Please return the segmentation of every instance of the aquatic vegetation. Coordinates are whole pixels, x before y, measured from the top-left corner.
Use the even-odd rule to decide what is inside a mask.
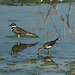
[[[39,61],[36,59],[26,59],[25,62],[36,63]]]
[[[25,37],[34,38],[39,38],[39,36],[33,36],[25,35],[21,35],[21,37]],[[13,38],[17,37],[17,35],[13,35],[9,36],[7,36],[5,37]]]
[[[45,0],[40,1],[42,0],[0,0],[0,4],[10,5],[17,6],[21,5],[22,7],[25,3],[27,5],[31,5],[35,3],[37,5],[41,3],[52,3],[50,2],[55,3],[61,2],[59,3],[63,2],[67,2],[72,0],[64,0],[60,1],[56,0],[55,1]]]

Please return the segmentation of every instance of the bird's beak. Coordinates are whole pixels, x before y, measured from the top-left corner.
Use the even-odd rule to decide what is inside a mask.
[[[12,25],[7,25],[10,26]]]

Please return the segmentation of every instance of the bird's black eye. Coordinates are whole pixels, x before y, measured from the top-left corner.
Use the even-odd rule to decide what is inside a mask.
[[[50,46],[50,44],[47,45]]]

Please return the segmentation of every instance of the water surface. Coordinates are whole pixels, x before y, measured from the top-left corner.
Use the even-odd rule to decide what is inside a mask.
[[[20,6],[16,6],[0,5],[0,33],[1,31],[0,36],[0,74],[3,75],[26,75],[24,74],[31,75],[75,75],[75,39],[75,18],[74,20],[75,14],[75,2],[65,2],[67,3],[48,4],[43,3],[36,5],[29,5],[31,6],[26,5]],[[12,34],[11,28],[7,26],[14,21],[17,25],[18,26],[30,32],[37,34],[40,37],[38,38],[22,37],[20,46],[18,46],[17,41],[18,43],[18,38],[16,37],[11,38],[6,36],[13,36],[14,34],[13,32]],[[55,45],[51,48],[51,52],[49,53],[47,53],[47,50],[43,50],[38,56],[37,54],[38,48],[40,48],[45,42],[50,41],[51,41],[57,38],[58,37],[59,39]],[[14,53],[13,55],[11,54],[12,50],[18,49],[20,48],[21,50]]]

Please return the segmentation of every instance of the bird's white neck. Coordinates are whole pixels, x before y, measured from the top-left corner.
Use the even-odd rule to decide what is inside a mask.
[[[15,27],[17,26],[13,26],[11,27]]]

